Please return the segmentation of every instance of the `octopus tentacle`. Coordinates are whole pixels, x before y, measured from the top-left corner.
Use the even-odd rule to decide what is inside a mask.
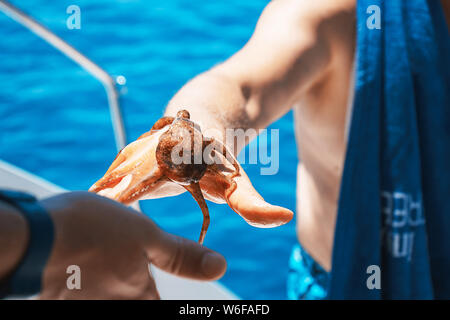
[[[137,185],[130,189],[125,190],[116,200],[122,203],[128,204],[138,200],[151,190],[151,187],[156,183],[165,178],[159,170],[151,176],[137,184]]]
[[[118,184],[119,184],[123,177],[124,176],[112,178],[109,174],[107,178],[105,175],[105,177],[101,179],[89,188],[90,193],[91,192],[95,192],[96,193],[104,189],[109,188],[113,188]]]
[[[167,117],[163,117],[156,121],[155,123],[152,127],[150,131],[150,133],[154,133],[154,132],[163,128],[168,125],[171,125],[173,122],[175,118],[173,117],[165,116]]]
[[[233,154],[229,151],[225,144],[218,140],[214,139],[212,139],[214,143],[220,145],[222,153],[225,159],[229,160],[230,158],[232,161],[231,165],[232,164],[235,170],[233,171],[231,175],[227,176],[223,174],[223,173],[217,170],[216,171],[216,175],[221,178],[225,178],[230,185],[230,187],[226,189],[225,197],[226,196],[227,200],[231,194],[232,193],[233,193],[236,188],[236,182],[232,179],[240,175],[240,169],[239,164],[237,160]]]
[[[173,120],[174,122],[174,117],[163,117],[158,120],[155,123],[152,127],[150,131],[146,132],[137,138],[136,140],[139,140],[147,137],[153,134],[157,131],[163,128],[168,125],[172,124]]]
[[[132,171],[131,165],[125,166],[123,168],[117,169],[118,166],[122,164],[121,162],[120,164],[116,165],[114,169],[108,171],[113,171],[109,173],[108,173],[93,185],[89,190],[89,191],[93,192],[97,192],[100,190],[107,188],[111,188],[115,186],[127,175]]]
[[[192,195],[199,205],[203,214],[203,221],[202,228],[200,233],[199,242],[201,244],[203,244],[207,230],[209,226],[210,220],[209,211],[206,203],[203,196],[200,186],[198,182],[196,182],[188,185],[182,186]]]
[[[127,158],[125,154],[124,149],[121,149],[118,153],[110,166],[106,172],[105,175],[111,172],[115,169],[127,159]]]

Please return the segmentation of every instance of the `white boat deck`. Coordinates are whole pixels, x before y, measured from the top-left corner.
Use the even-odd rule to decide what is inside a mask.
[[[194,300],[222,300],[237,299],[239,298],[218,282],[206,282],[198,281],[177,277],[162,271],[151,265],[151,270],[156,282],[161,298],[169,300],[185,299]],[[0,161],[0,188],[13,190],[24,191],[32,194],[38,198],[43,198],[68,191],[60,187],[41,178],[1,160]]]

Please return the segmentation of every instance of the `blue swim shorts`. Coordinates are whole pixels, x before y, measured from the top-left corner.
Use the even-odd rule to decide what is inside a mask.
[[[289,271],[287,281],[287,296],[289,300],[321,300],[327,297],[328,288],[330,275],[297,243],[293,248],[289,263]]]

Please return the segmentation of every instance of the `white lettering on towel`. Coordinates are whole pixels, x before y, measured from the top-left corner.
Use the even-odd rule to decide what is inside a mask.
[[[414,241],[416,230],[419,226],[425,225],[425,221],[422,203],[420,195],[415,197],[408,193],[396,191],[393,192],[383,191],[381,195],[383,219],[382,240],[391,255],[395,258],[406,258],[408,262],[411,260],[414,246]]]

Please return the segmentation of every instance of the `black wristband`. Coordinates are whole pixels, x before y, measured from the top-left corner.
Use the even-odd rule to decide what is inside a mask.
[[[6,190],[0,190],[0,200],[4,201],[17,208],[23,215],[27,221],[29,229],[29,240],[27,249],[19,265],[7,280],[5,281],[0,289],[0,296],[15,295],[22,296],[36,294],[41,291],[42,275],[53,246],[54,234],[54,229],[53,222],[48,213],[39,204],[35,197],[25,193]]]

